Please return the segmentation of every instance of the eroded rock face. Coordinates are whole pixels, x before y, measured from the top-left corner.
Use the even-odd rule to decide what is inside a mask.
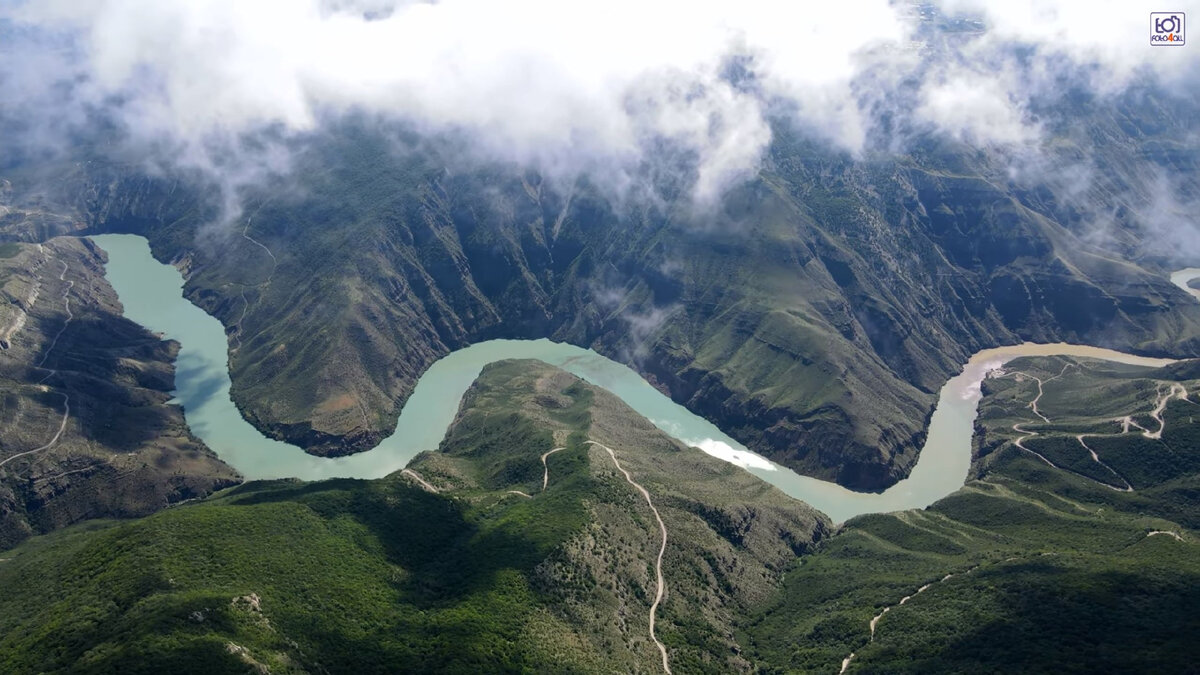
[[[39,287],[39,300],[21,304],[27,318],[0,357],[0,548],[8,548],[31,534],[41,533],[88,518],[139,516],[238,482],[240,478],[189,432],[179,407],[166,404],[173,390],[176,343],[164,342],[121,316],[119,301],[103,277],[102,253],[85,240],[58,237],[42,245],[24,244],[14,247],[14,255],[0,259],[0,293],[10,302],[14,295],[28,298],[28,288]]]
[[[416,381],[431,363],[453,350],[487,338],[551,338],[589,347],[636,368],[674,399],[708,418],[753,449],[797,470],[859,489],[882,489],[908,474],[939,388],[978,349],[1025,340],[1078,342],[1147,353],[1200,354],[1199,340],[1200,308],[1187,305],[1154,264],[1112,264],[1123,252],[1094,252],[1079,218],[1049,191],[1029,191],[1008,181],[1004,157],[962,155],[952,148],[924,149],[919,160],[854,163],[807,146],[776,142],[762,175],[732,190],[713,212],[698,214],[680,202],[616,203],[585,181],[562,187],[507,166],[451,171],[438,150],[397,154],[370,132],[352,125],[311,142],[284,185],[245,195],[256,211],[251,227],[205,228],[216,215],[201,190],[108,167],[73,179],[76,217],[95,230],[144,233],[160,259],[186,263],[188,296],[228,326],[234,401],[261,431],[326,456],[367,450],[389,433]]]

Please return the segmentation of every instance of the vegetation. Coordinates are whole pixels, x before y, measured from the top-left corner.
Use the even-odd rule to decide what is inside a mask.
[[[175,509],[87,536],[72,531],[55,542],[39,542],[40,552],[20,552],[0,570],[7,588],[22,590],[0,603],[4,631],[0,644],[4,672],[41,672],[66,669],[88,672],[219,672],[243,669],[250,658],[277,672],[325,668],[345,672],[498,672],[550,666],[551,661],[520,637],[537,619],[527,576],[538,559],[534,543],[505,517],[488,518],[448,498],[429,494],[399,477],[374,482],[330,481],[312,485],[278,483],[237,488],[208,503]],[[570,526],[541,513],[551,528],[545,536],[565,536]]]
[[[659,531],[643,501],[616,472],[607,453],[582,442],[591,438],[617,449],[623,466],[649,491],[670,533],[663,566],[667,587],[656,630],[677,672],[837,672],[852,653],[849,672],[1075,672],[1120,671],[1186,672],[1191,666],[1200,578],[1194,531],[1200,519],[1196,402],[1178,399],[1165,406],[1162,439],[1122,433],[1110,419],[1117,399],[1087,400],[1097,392],[1125,392],[1123,412],[1141,415],[1172,382],[1193,391],[1200,378],[1189,369],[1114,369],[1089,361],[1022,358],[1008,368],[1028,375],[986,381],[972,480],[961,490],[925,510],[858,517],[828,537],[826,521],[739,469],[680,447],[609,394],[535,361],[491,364],[472,388],[440,449],[420,456],[411,467],[436,493],[402,472],[378,481],[256,482],[136,521],[91,523],[30,540],[0,560],[0,624],[0,670],[7,672],[233,672],[268,669],[272,672],[651,671],[659,659],[647,632]],[[1123,492],[1087,472],[1067,444],[1082,428],[1127,443],[1130,452],[1096,450],[1101,460],[1135,484]],[[1047,461],[1017,447],[1013,423],[1035,428]],[[1045,384],[1039,419],[1028,406],[1040,377],[1065,372],[1072,375]]]
[[[918,141],[908,154],[855,162],[785,125],[777,126],[761,173],[730,191],[717,208],[696,212],[676,176],[636,176],[663,200],[619,200],[586,179],[565,185],[514,166],[480,165],[451,140],[432,141],[349,118],[297,144],[288,175],[241,192],[244,220],[209,229],[222,215],[208,188],[178,176],[149,177],[91,156],[63,167],[62,186],[49,192],[67,214],[52,224],[83,222],[93,231],[128,231],[147,235],[159,259],[188,261],[188,297],[221,319],[230,331],[233,398],[256,427],[321,455],[367,450],[389,431],[418,377],[439,357],[473,342],[495,337],[551,338],[588,346],[641,370],[679,402],[721,426],[749,447],[799,471],[859,489],[882,489],[908,474],[938,389],[978,347],[1025,340],[1097,343],[1145,352],[1200,353],[1200,306],[1169,283],[1155,260],[1099,250],[1079,236],[1081,215],[1045,193],[1013,183],[1006,157]],[[1161,145],[1146,159],[1180,167],[1177,143],[1190,118],[1172,107],[1154,108]],[[1106,112],[1079,120],[1081,138],[1122,139],[1130,132]],[[0,223],[0,236],[35,234],[15,210],[32,179],[14,169],[14,212]],[[1079,148],[1066,136],[1048,145],[1074,162]],[[1145,118],[1139,102],[1127,100],[1117,120]],[[1099,164],[1119,173],[1128,160]]]
[[[1115,437],[1137,451],[1110,454],[1088,439],[1103,461],[1135,483],[1131,493],[1106,486],[1116,479],[1088,456],[1092,470],[1070,448],[1079,427],[1119,432],[1106,418],[1122,402],[1121,414],[1152,409],[1157,386],[1180,381],[1177,371],[1118,368],[1087,360],[1019,359],[1006,369],[1049,379],[1070,363],[1069,375],[1047,384],[1038,408],[1052,420],[1046,424],[1026,406],[1038,392],[1033,379],[991,378],[986,383],[976,444],[987,453],[973,468],[975,476],[963,489],[924,510],[858,517],[792,568],[777,599],[742,626],[755,658],[777,672],[838,672],[843,659],[854,653],[848,672],[1186,672],[1193,667],[1193,638],[1200,625],[1191,608],[1200,598],[1200,559],[1193,530],[1200,515],[1197,424],[1192,400],[1172,402],[1165,411],[1166,430],[1160,442],[1134,434]],[[1061,465],[1057,469],[1015,446],[1014,419],[1043,434],[1026,445]],[[869,622],[888,607],[872,637]],[[1152,473],[1158,478],[1149,486],[1139,478]],[[1119,389],[1129,396],[1115,400],[1109,394]],[[1190,393],[1197,380],[1182,380]]]
[[[732,618],[776,587],[788,562],[825,527],[814,513],[743,472],[674,443],[610,395],[543,364],[525,361],[490,365],[473,388],[440,450],[420,457],[411,467],[439,491],[431,493],[403,472],[378,481],[254,482],[132,522],[91,522],[31,540],[2,556],[0,577],[0,672],[76,672],[597,672],[654,670],[659,657],[649,641],[648,616],[658,532],[642,500],[615,471],[607,454],[581,442],[593,437],[617,447],[624,465],[651,491],[673,535],[664,566],[670,595],[660,611],[658,630],[680,672],[750,670],[732,642]],[[549,457],[550,482],[543,493],[541,456],[554,443],[565,449]]]
[[[6,672],[421,671],[638,671],[658,667],[647,624],[658,530],[643,499],[585,439],[607,443],[650,494],[672,536],[664,558],[667,589],[656,629],[678,671],[912,671],[1189,672],[1196,619],[1200,476],[1194,395],[1165,402],[1162,438],[1147,437],[1164,386],[1200,382],[1195,363],[1151,371],[1047,358],[1010,364],[1048,383],[1034,415],[1032,378],[987,381],[969,484],[926,510],[857,518],[829,537],[828,521],[741,471],[680,447],[607,395],[528,361],[488,368],[440,450],[413,463],[434,494],[401,473],[380,481],[252,484],[134,522],[91,522],[29,540],[0,557],[0,669]],[[760,170],[710,209],[696,210],[675,176],[631,176],[656,198],[618,200],[584,178],[564,186],[517,167],[464,163],[462,148],[347,118],[293,146],[290,175],[240,192],[245,219],[224,224],[208,185],[103,161],[100,138],[45,164],[6,161],[0,239],[47,242],[51,234],[122,230],[147,235],[158,258],[188,265],[188,296],[227,324],[234,400],[257,427],[322,455],[362,451],[388,432],[421,372],[448,351],[491,337],[549,337],[591,347],[635,366],[674,398],[784,465],[858,489],[885,488],[909,472],[937,389],[976,348],[1023,340],[1098,343],[1145,353],[1200,354],[1200,305],[1167,282],[1154,238],[1121,201],[1162,170],[1195,177],[1194,100],[1149,98],[1137,89],[1095,105],[1068,94],[1070,128],[1044,124],[1046,166],[1088,164],[1096,186],[1083,200],[1060,185],[1029,185],[1008,154],[920,138],[895,153],[859,162],[780,124]],[[65,320],[61,312],[34,316],[1,375],[0,457],[42,446],[69,394],[75,411],[56,450],[0,468],[0,547],[88,516],[142,514],[236,479],[190,436],[169,406],[171,347],[118,320],[112,298],[87,296],[106,311],[74,321],[49,366],[71,365],[52,381],[27,366]],[[0,284],[28,284],[20,246],[0,242]],[[96,260],[75,246],[92,273],[75,291],[104,294]],[[1115,221],[1104,249],[1090,235],[1095,214]],[[5,328],[25,297],[10,293],[0,307]]]

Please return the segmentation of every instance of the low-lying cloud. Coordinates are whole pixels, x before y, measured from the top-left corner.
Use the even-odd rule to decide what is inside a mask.
[[[237,148],[244,136],[268,131],[278,137],[315,131],[330,117],[354,112],[394,119],[428,134],[468,133],[484,157],[567,171],[599,165],[621,169],[647,162],[665,144],[693,157],[692,197],[701,202],[713,201],[731,184],[756,172],[772,140],[772,123],[787,123],[853,156],[881,152],[904,141],[880,132],[879,108],[905,115],[904,133],[940,133],[970,145],[1035,145],[1044,139],[1041,124],[1030,111],[1033,99],[1053,95],[1066,75],[1102,96],[1150,78],[1170,86],[1200,62],[1196,48],[1149,48],[1148,13],[1162,8],[1138,2],[941,0],[941,8],[878,0],[843,3],[783,3],[775,1],[641,0],[443,0],[432,2],[373,0],[94,0],[37,0],[0,8],[0,112],[38,120],[30,135],[48,140],[104,116],[140,148],[157,148],[167,160],[215,170],[212,148]]]

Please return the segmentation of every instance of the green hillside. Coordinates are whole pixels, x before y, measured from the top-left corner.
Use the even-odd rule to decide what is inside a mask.
[[[0,670],[7,672],[655,672],[660,660],[647,626],[659,532],[645,503],[616,470],[607,452],[582,442],[591,438],[614,448],[623,468],[648,490],[672,536],[663,561],[667,593],[658,613],[657,631],[677,672],[749,671],[733,633],[733,622],[777,589],[783,569],[827,528],[827,521],[744,472],[674,443],[611,396],[541,363],[525,361],[491,365],[476,383],[440,450],[417,459],[412,470],[380,480],[252,483],[136,521],[92,523],[36,538],[2,556],[0,576]],[[540,456],[554,447],[565,448],[548,457],[546,491]]]
[[[508,361],[489,366],[470,390],[440,450],[419,456],[406,471],[381,480],[252,483],[135,521],[89,523],[30,540],[0,557],[0,640],[0,670],[7,672],[661,672],[661,657],[648,629],[661,532],[647,501],[616,467],[645,489],[668,534],[662,562],[665,590],[654,629],[674,672],[901,672],[1190,672],[1200,577],[1195,531],[1200,520],[1195,388],[1200,382],[1194,362],[1152,370],[1084,360],[1018,359],[986,381],[971,479],[964,488],[924,510],[858,517],[831,534],[827,520],[741,470],[680,446],[609,394],[536,361]],[[1028,448],[1035,428],[1044,443],[1084,435],[1110,473],[1129,478],[1132,490],[1118,489],[1112,476],[1053,462],[1066,452]],[[1164,405],[1162,438],[1146,438],[1111,421],[1128,415],[1146,427],[1171,384],[1188,390]],[[1089,434],[1105,434],[1128,445],[1098,448]],[[1029,405],[1037,394],[1036,377],[1044,381],[1036,413]]]
[[[1200,441],[1196,396],[1173,400],[1165,409],[1162,440],[1146,439],[1136,430],[1110,449],[1087,439],[1105,465],[1134,483],[1132,492],[1112,488],[1120,481],[1088,455],[1098,472],[1046,461],[1016,446],[1012,424],[1040,432],[1041,445],[1023,441],[1036,452],[1049,451],[1051,441],[1075,440],[1078,433],[1121,433],[1111,417],[1153,412],[1157,392],[1175,382],[1191,390],[1200,383],[1194,362],[1157,370],[1086,360],[1027,358],[1009,363],[1003,376],[987,379],[975,441],[981,452],[966,487],[924,510],[855,518],[792,569],[779,598],[745,625],[746,639],[769,672],[838,672],[845,657],[855,654],[845,672],[1141,672],[1184,673],[1194,669],[1194,639],[1200,624],[1192,609],[1200,599],[1200,559],[1195,529],[1200,523]],[[1037,409],[1052,421],[1044,422],[1027,406],[1037,395],[1036,376],[1046,383]],[[870,622],[887,608],[872,635]]]

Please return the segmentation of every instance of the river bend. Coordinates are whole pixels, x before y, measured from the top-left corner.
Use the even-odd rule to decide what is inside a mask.
[[[971,357],[962,372],[943,385],[922,451],[909,477],[881,493],[858,493],[833,483],[797,474],[750,451],[709,422],[668,399],[633,370],[587,349],[547,340],[491,340],[456,351],[435,362],[420,379],[398,419],[395,432],[370,451],[339,458],[317,458],[287,443],[266,438],[243,418],[231,400],[227,356],[228,343],[222,323],[182,297],[183,278],[177,269],[153,259],[147,241],[138,235],[95,235],[91,238],[109,254],[106,275],[123,304],[126,317],[181,344],[177,364],[175,400],[183,405],[190,430],[249,480],[295,477],[311,481],[334,477],[379,478],[404,468],[418,452],[437,448],[454,417],[465,392],[486,364],[499,360],[535,358],[557,366],[613,393],[672,437],[747,470],[840,522],[856,515],[924,507],[962,487],[968,473],[974,421],[981,396],[981,383],[988,372],[1017,357],[1062,355],[1097,358],[1135,365],[1162,366],[1171,360],[1135,356],[1100,348],[1063,344],[1024,344],[984,350]],[[1200,275],[1199,267],[1172,274],[1172,281],[1200,299],[1200,291],[1188,288],[1187,281]]]

